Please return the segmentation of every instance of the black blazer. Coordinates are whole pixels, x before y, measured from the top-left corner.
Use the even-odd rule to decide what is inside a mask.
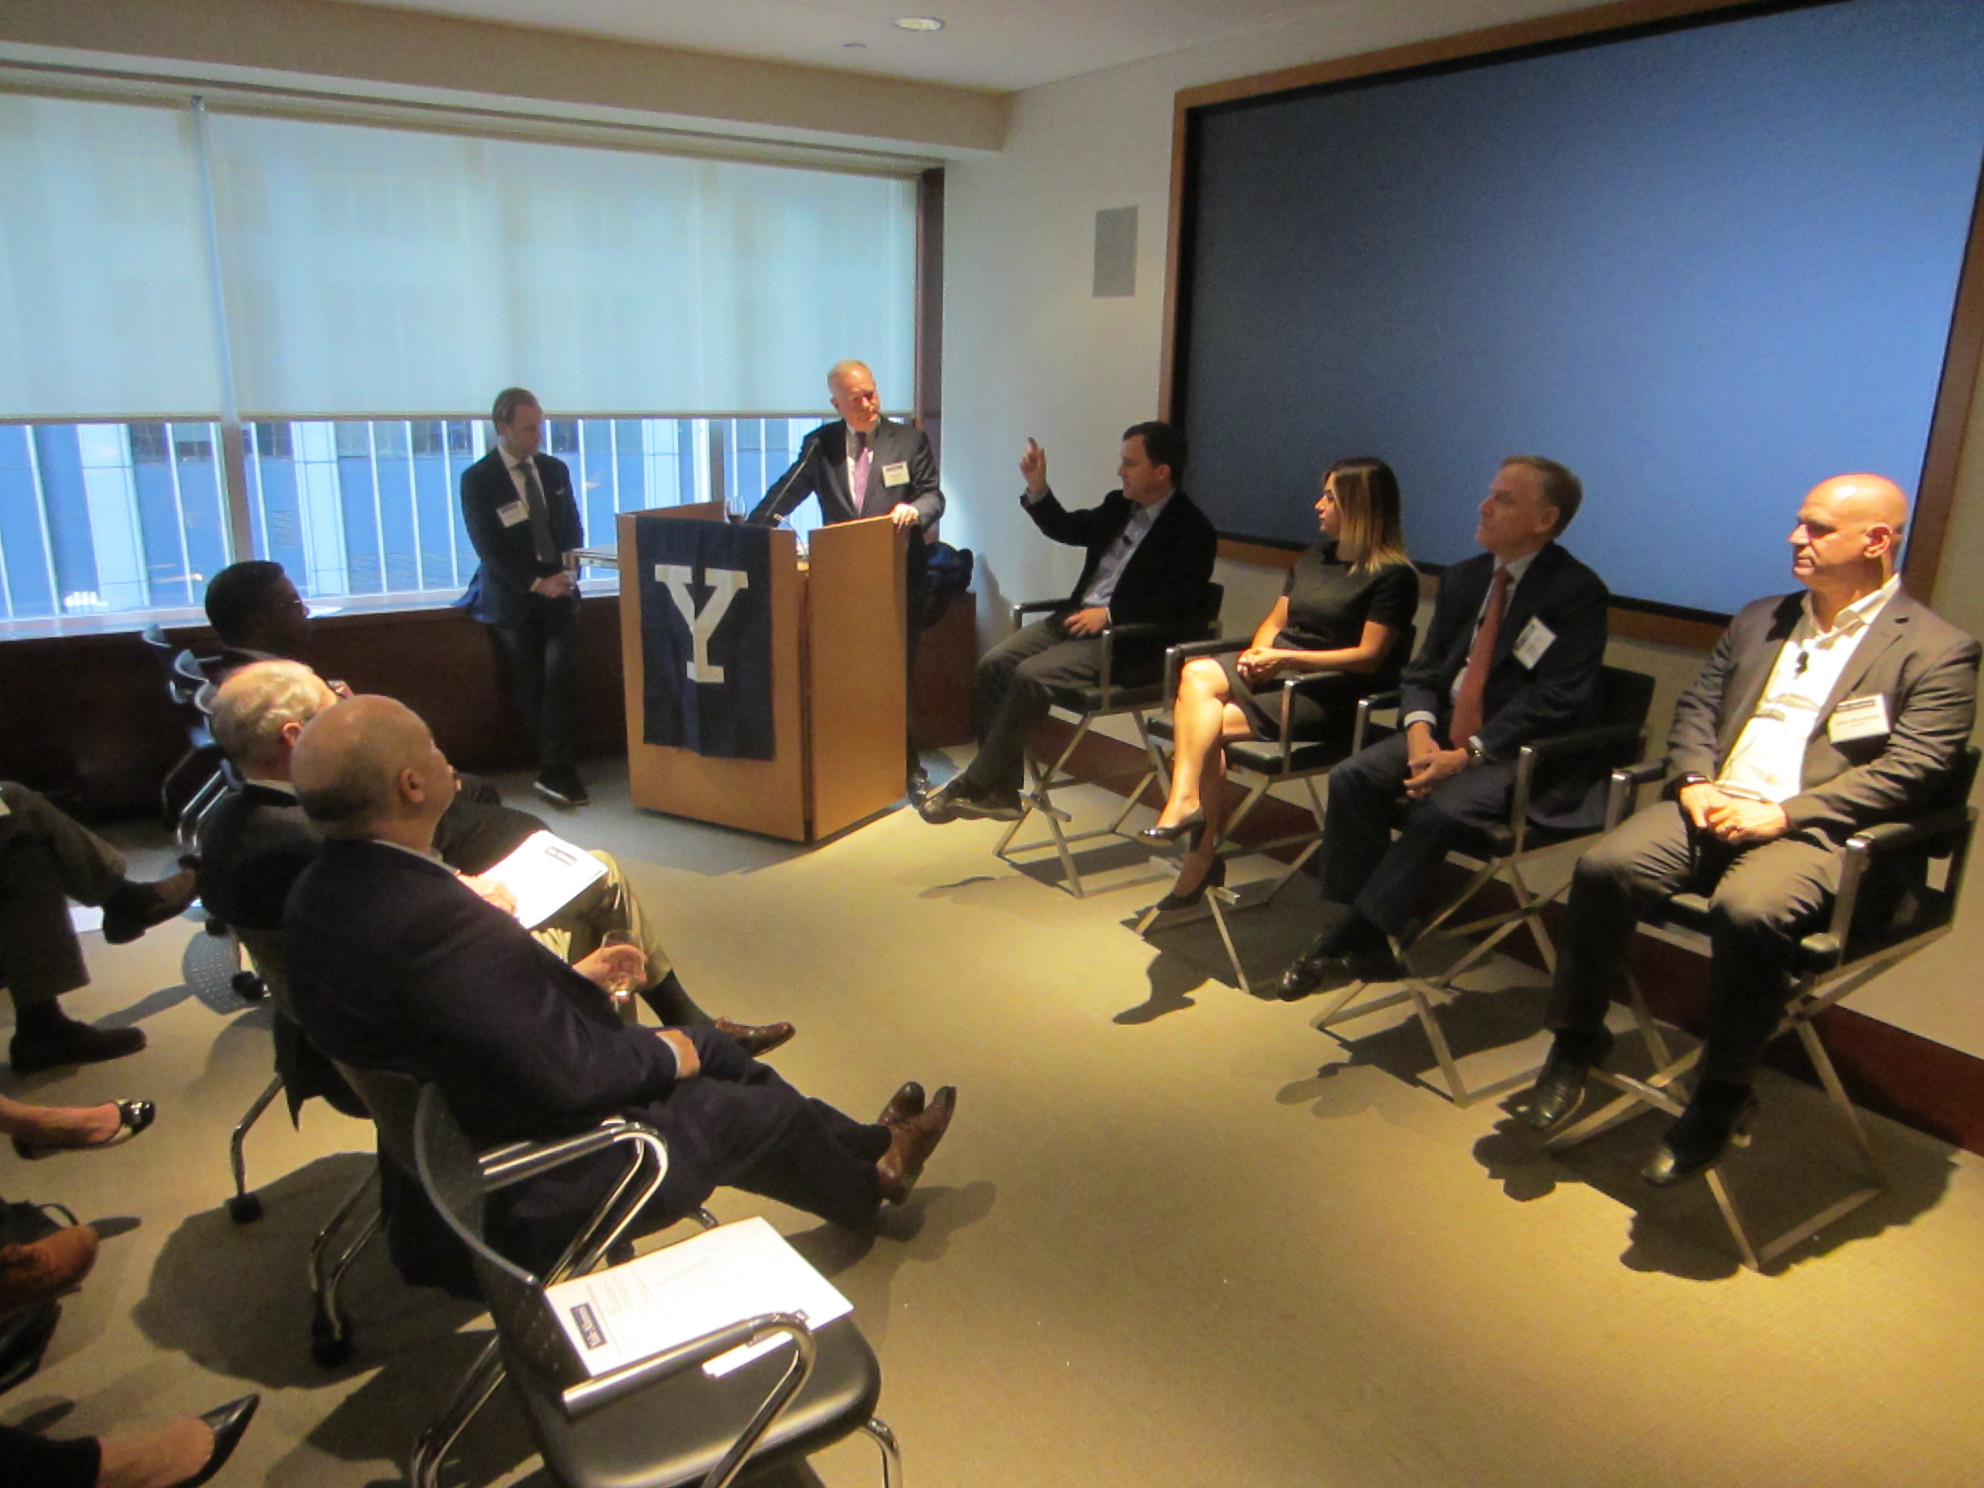
[[[1217,535],[1210,522],[1182,490],[1175,491],[1121,574],[1108,607],[1112,621],[1123,624],[1154,623],[1183,629],[1202,623],[1206,591],[1217,553]],[[1120,490],[1111,492],[1095,507],[1073,512],[1064,509],[1050,488],[1036,503],[1021,503],[1040,531],[1054,541],[1086,548],[1084,566],[1065,606],[1071,613],[1111,545],[1121,534],[1138,508]]]
[[[1841,841],[1866,825],[1918,811],[1929,804],[1973,731],[1980,645],[1903,591],[1892,596],[1859,644],[1824,707],[1804,752],[1800,793],[1782,804],[1794,828],[1820,830]],[[1734,617],[1698,677],[1677,703],[1669,741],[1669,763],[1677,773],[1716,776],[1754,712],[1783,645],[1800,618],[1803,592],[1753,601]],[[1834,745],[1826,722],[1844,700],[1870,695],[1885,699],[1890,726],[1886,734]]]
[[[509,626],[523,624],[533,604],[548,602],[529,591],[532,582],[559,572],[560,564],[543,564],[537,559],[528,520],[505,526],[498,512],[520,499],[499,448],[491,450],[462,473],[460,496],[463,519],[480,564],[459,604],[484,623]],[[561,554],[583,545],[582,525],[567,465],[541,452],[535,458],[539,484],[545,497],[553,541]]]
[[[705,1139],[678,1119],[667,1100],[676,1083],[673,1053],[652,1031],[621,1023],[604,992],[534,940],[514,918],[486,903],[438,863],[380,843],[328,840],[290,895],[283,928],[295,1013],[309,1037],[334,1059],[363,1067],[395,1070],[437,1085],[477,1146],[574,1134],[619,1113],[656,1126],[668,1142],[672,1159],[662,1201],[680,1213],[707,1197]],[[535,1260],[553,1254],[621,1161],[610,1156],[604,1164],[583,1163],[519,1186],[492,1217],[501,1239]]]
[[[279,931],[287,892],[316,855],[320,839],[293,795],[251,783],[222,797],[200,824],[198,886],[202,903],[208,911],[231,926],[252,931]]]
[[[848,429],[844,420],[824,424],[807,435],[797,460],[770,488],[748,520],[768,525],[789,514],[809,496],[817,496],[824,521],[828,524],[887,514],[899,502],[916,507],[919,532],[929,528],[942,516],[947,502],[939,487],[938,467],[924,432],[915,427],[883,418],[873,431],[868,486],[858,497],[849,490],[847,467]],[[887,466],[906,465],[906,481],[892,485],[887,482]]]
[[[1590,723],[1607,639],[1607,588],[1595,573],[1553,541],[1539,551],[1510,596],[1484,691],[1484,720],[1478,735],[1488,760],[1513,760],[1523,744]],[[1490,587],[1497,560],[1486,552],[1449,567],[1442,575],[1424,641],[1403,677],[1401,716],[1417,712],[1434,714],[1443,747],[1451,714],[1451,692],[1472,647],[1476,619]],[[1555,636],[1531,669],[1516,658],[1515,647],[1532,621],[1540,622]]]

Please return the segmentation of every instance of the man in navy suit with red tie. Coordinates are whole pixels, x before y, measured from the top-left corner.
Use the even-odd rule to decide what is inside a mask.
[[[747,520],[770,525],[787,516],[810,496],[817,498],[823,520],[830,524],[886,515],[906,537],[906,661],[913,709],[915,662],[926,593],[928,552],[924,534],[942,517],[946,504],[939,482],[937,462],[924,432],[916,427],[884,418],[872,371],[860,361],[842,360],[830,370],[827,380],[831,404],[842,417],[809,432],[793,465],[775,482]],[[911,743],[906,776],[913,794],[928,786]]]
[[[1335,905],[1331,925],[1281,979],[1282,997],[1301,997],[1333,978],[1385,979],[1398,974],[1391,943],[1409,940],[1427,913],[1436,869],[1457,839],[1506,819],[1520,747],[1588,722],[1607,638],[1607,589],[1597,575],[1557,543],[1582,502],[1582,483],[1562,464],[1531,455],[1505,459],[1481,507],[1475,539],[1485,553],[1449,567],[1442,576],[1426,638],[1402,679],[1401,731],[1354,755],[1332,772],[1320,855],[1323,898]],[[1589,782],[1572,778],[1536,804],[1543,818],[1580,800]],[[1401,799],[1408,803],[1407,821],[1395,842],[1391,835]]]

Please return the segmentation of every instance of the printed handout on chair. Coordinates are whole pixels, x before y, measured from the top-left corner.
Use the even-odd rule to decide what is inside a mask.
[[[737,1322],[766,1313],[795,1313],[814,1330],[852,1311],[852,1304],[760,1216],[705,1232],[627,1263],[548,1287],[546,1297],[588,1373],[594,1376],[687,1342]],[[733,1349],[702,1366],[713,1376],[724,1375],[787,1341],[782,1334],[753,1345]]]
[[[538,830],[482,876],[506,886],[516,900],[515,917],[528,929],[541,925],[607,873],[606,866],[592,854],[546,830]]]

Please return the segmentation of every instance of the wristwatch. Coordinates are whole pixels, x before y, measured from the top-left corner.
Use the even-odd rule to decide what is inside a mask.
[[[1471,736],[1465,741],[1463,747],[1466,752],[1469,765],[1478,763],[1485,759],[1485,752],[1478,740]]]

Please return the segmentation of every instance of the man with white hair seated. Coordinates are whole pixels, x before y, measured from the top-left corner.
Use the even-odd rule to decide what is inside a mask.
[[[313,1041],[344,1064],[395,1070],[436,1085],[471,1138],[481,1145],[562,1137],[617,1115],[653,1125],[667,1141],[670,1165],[650,1219],[660,1223],[688,1213],[718,1186],[737,1186],[851,1227],[871,1222],[882,1202],[903,1202],[950,1121],[956,1092],[946,1086],[925,1102],[921,1085],[905,1083],[874,1123],[863,1123],[799,1092],[713,1027],[643,1029],[620,1021],[604,988],[642,964],[638,948],[607,945],[572,966],[543,950],[519,925],[460,882],[432,853],[434,827],[455,793],[454,774],[423,721],[392,699],[364,695],[318,713],[297,738],[292,775],[298,798],[327,841],[290,895],[284,919],[294,1009]],[[554,1256],[612,1178],[608,1168],[584,1163],[544,1175],[510,1190],[495,1221],[500,1240],[526,1265]]]
[[[246,932],[260,963],[269,945],[259,937],[280,929],[284,901],[298,876],[316,855],[321,840],[297,802],[292,780],[292,750],[305,724],[340,700],[316,673],[299,662],[265,660],[234,671],[214,697],[214,732],[248,784],[217,805],[202,826],[200,884],[203,904],[226,923]],[[594,852],[608,871],[533,932],[546,947],[570,962],[595,952],[611,933],[625,936],[645,955],[648,974],[641,993],[662,1023],[710,1023],[676,976],[656,928],[612,856]],[[457,829],[437,842],[440,858],[455,870],[493,866],[485,861],[463,862],[457,843],[520,842],[540,826],[534,817],[505,807],[455,800],[443,818]],[[775,1048],[794,1033],[789,1022],[755,1026],[717,1020],[721,1027],[754,1055]],[[464,880],[507,911],[516,907],[503,887],[467,873]]]

